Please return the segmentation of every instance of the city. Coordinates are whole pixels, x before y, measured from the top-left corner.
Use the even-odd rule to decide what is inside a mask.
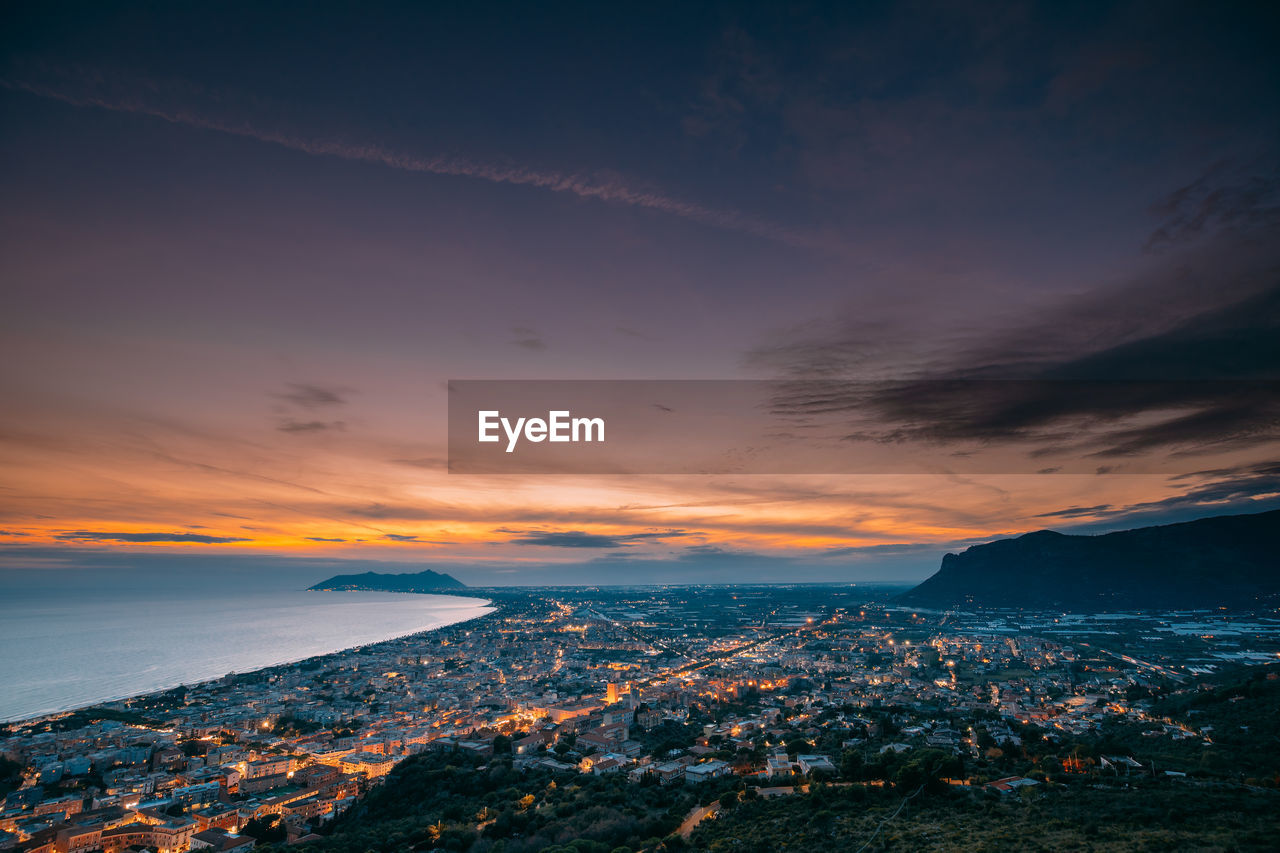
[[[901,798],[931,785],[1001,799],[1106,784],[1119,797],[1134,783],[1261,792],[1280,770],[1265,719],[1251,732],[1222,730],[1193,710],[1169,712],[1169,697],[1209,676],[1240,671],[1280,693],[1280,616],[1210,612],[1080,615],[1007,612],[920,612],[887,603],[894,587],[796,586],[489,589],[496,613],[428,633],[87,709],[8,725],[0,744],[11,775],[0,815],[0,845],[29,853],[146,848],[166,853],[247,848],[259,842],[326,842],[343,837],[343,815],[378,791],[402,762],[441,760],[480,775],[501,763],[519,778],[617,777],[623,785],[669,789],[678,813],[665,815],[654,838],[666,850],[697,841],[744,799],[816,796],[815,787],[854,786]],[[481,844],[518,836],[511,815],[488,807],[459,821],[436,815],[435,830]]]

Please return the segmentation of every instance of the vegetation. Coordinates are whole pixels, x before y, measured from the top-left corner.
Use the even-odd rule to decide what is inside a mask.
[[[22,783],[22,773],[24,769],[24,765],[5,756],[0,756],[0,798],[6,795],[11,791],[18,789]]]
[[[363,853],[368,850],[443,850],[482,853],[539,853],[550,850],[589,853],[596,851],[674,849],[683,843],[677,838],[663,845],[700,798],[710,802],[742,784],[733,777],[697,790],[681,786],[663,787],[654,783],[634,783],[619,775],[593,776],[537,770],[519,771],[504,757],[485,763],[460,751],[428,753],[406,761],[333,826],[329,836],[307,848],[318,853]]]
[[[159,725],[156,721],[137,711],[129,711],[103,707],[89,707],[47,719],[40,724],[36,731],[55,732],[73,731],[104,720],[136,725]]]
[[[1131,699],[1148,703],[1145,720],[1110,719],[1099,731],[1075,737],[979,712],[950,720],[956,729],[974,729],[978,756],[914,744],[903,751],[881,750],[870,740],[842,749],[841,739],[866,733],[834,726],[809,738],[800,726],[784,741],[789,752],[819,751],[834,756],[839,780],[796,779],[767,783],[730,776],[694,787],[631,782],[619,775],[599,777],[513,768],[505,738],[488,762],[460,751],[430,753],[404,762],[309,850],[360,853],[371,850],[447,850],[474,853],[666,853],[672,851],[891,850],[1257,850],[1272,849],[1280,823],[1280,751],[1257,748],[1258,744],[1280,742],[1280,664],[1226,671],[1189,685],[1169,684]],[[655,751],[686,746],[701,731],[698,723],[667,723],[638,735]],[[866,712],[883,738],[895,738],[900,708],[882,707]],[[1040,782],[1003,795],[983,786],[986,781],[1017,775]],[[715,812],[684,838],[676,831],[696,806],[715,806]],[[745,768],[763,758],[764,745],[734,753],[718,750]],[[1211,745],[1199,737],[1174,738],[1166,728],[1211,731]],[[783,796],[761,796],[758,786],[804,784]],[[1135,757],[1134,766],[1103,758]]]
[[[896,850],[1003,851],[1010,849],[1056,851],[1272,850],[1280,821],[1280,797],[1273,791],[1230,790],[1183,781],[1120,786],[1055,785],[1010,796],[980,791],[926,791],[907,801],[910,791],[853,786],[816,788],[808,795],[752,800],[701,824],[690,840],[696,850],[766,853],[790,850],[857,850],[869,842],[868,851]]]
[[[287,836],[287,829],[279,815],[268,815],[261,818],[252,819],[241,828],[240,833],[256,839],[261,843],[284,841]]]
[[[321,724],[313,721],[301,719],[291,715],[285,715],[277,719],[270,727],[271,734],[281,737],[296,737],[313,733],[323,728]]]
[[[631,783],[619,776],[597,777],[515,770],[504,760],[482,765],[462,753],[435,753],[408,761],[332,828],[331,835],[306,848],[317,853],[426,850],[470,851],[474,853],[634,853],[697,850],[767,853],[788,850],[855,850],[870,842],[866,850],[1171,850],[1270,850],[1280,826],[1280,791],[1196,780],[1139,777],[1045,784],[1003,796],[982,788],[959,788],[938,782],[954,759],[946,753],[921,749],[917,755],[870,771],[870,775],[892,775],[897,782],[813,784],[808,792],[768,798],[734,778],[697,787]],[[674,831],[695,806],[718,803],[718,813],[698,825],[687,842]]]

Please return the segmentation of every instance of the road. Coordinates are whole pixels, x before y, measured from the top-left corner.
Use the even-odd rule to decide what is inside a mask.
[[[695,807],[680,825],[677,831],[680,836],[686,839],[690,837],[695,827],[703,820],[719,811],[721,805],[717,802],[705,807]]]

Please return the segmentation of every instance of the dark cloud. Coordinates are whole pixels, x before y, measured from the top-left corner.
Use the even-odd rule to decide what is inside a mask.
[[[1092,455],[1107,457],[1134,457],[1153,450],[1173,449],[1178,457],[1207,450],[1220,451],[1274,443],[1280,439],[1280,383],[1253,384],[1227,383],[1220,393],[1212,396],[1192,393],[1168,395],[1167,407],[1198,407],[1197,411],[1153,425],[1109,432],[1095,443],[1104,444]]]
[[[948,551],[974,543],[967,539],[943,543],[897,543],[863,546],[853,546],[829,549],[822,554],[827,558],[854,558],[867,559],[890,556],[923,556],[934,557]],[[989,541],[987,537],[977,541]]]
[[[70,531],[55,536],[56,539],[64,541],[92,541],[134,543],[189,543],[216,544],[253,541],[245,538],[227,537],[191,533],[131,532]]]
[[[1280,439],[1280,242],[1270,246],[1227,242],[1190,255],[1129,287],[1054,311],[1022,327],[935,359],[915,373],[922,378],[880,383],[843,380],[855,376],[875,347],[856,335],[794,342],[753,352],[756,361],[773,364],[784,376],[811,376],[817,381],[781,382],[773,411],[793,423],[845,417],[850,440],[895,444],[968,442],[995,446],[1024,445],[1034,456],[1133,457],[1161,449],[1184,453],[1261,445]]]
[[[715,545],[705,544],[689,546],[681,550],[676,559],[687,562],[699,562],[727,560],[748,558],[756,556],[745,551],[725,548]]]
[[[388,505],[381,503],[375,503],[364,506],[346,507],[339,508],[339,513],[363,518],[385,520],[389,519],[402,520],[428,520],[438,518],[439,512],[411,506]]]
[[[1030,459],[1059,458],[1140,457],[1149,451],[1167,449],[1179,454],[1268,444],[1280,440],[1280,381],[970,380],[877,383],[835,382],[781,383],[772,399],[772,413],[787,420],[844,423],[846,441],[877,443],[909,454],[911,446],[961,444],[991,448],[1023,447]],[[981,455],[970,450],[950,456],[956,463],[971,456],[981,465]]]
[[[540,334],[534,329],[522,326],[511,327],[511,332],[515,336],[511,342],[514,345],[532,351],[541,351],[546,349],[547,345]]]
[[[1131,505],[1115,514],[1127,516],[1170,510],[1211,508],[1226,509],[1246,509],[1260,500],[1280,498],[1280,462],[1269,462],[1255,465],[1205,471],[1171,477],[1172,484],[1186,488],[1185,492],[1168,498]]]
[[[1164,379],[1280,377],[1280,345],[1275,343],[1280,279],[1280,226],[1267,229],[1271,240],[1223,232],[1174,252],[1148,258],[1141,271],[1120,282],[1080,282],[1073,297],[1051,299],[1034,308],[1011,314],[1007,305],[986,302],[988,316],[950,323],[926,334],[921,321],[928,318],[927,305],[916,300],[905,314],[856,308],[783,330],[745,353],[747,367],[779,377],[853,379],[904,378],[1002,378]]]
[[[311,537],[306,537],[307,541],[331,543],[340,543],[348,541],[341,538]]]
[[[388,533],[383,535],[383,538],[391,541],[400,542],[417,542],[419,538],[415,535],[408,535]]]
[[[288,433],[312,433],[328,431],[340,431],[345,430],[345,423],[341,421],[326,422],[322,421],[300,421],[287,419],[280,422],[276,429]]]
[[[579,531],[534,533],[508,540],[515,544],[537,545],[541,546],[571,548],[619,548],[629,544],[618,537],[609,535],[591,534]]]
[[[1253,171],[1236,168],[1231,164],[1217,164],[1196,180],[1176,190],[1152,206],[1152,213],[1162,220],[1147,242],[1145,248],[1153,250],[1192,241],[1216,232],[1225,231],[1246,235],[1272,235],[1280,224],[1280,175],[1275,168],[1263,168]]]
[[[1071,518],[1097,515],[1108,512],[1112,509],[1112,505],[1108,504],[1101,504],[1099,505],[1084,507],[1072,507],[1060,510],[1038,514],[1033,517],[1040,518]]]
[[[274,396],[302,408],[311,409],[329,406],[343,405],[347,403],[346,394],[350,393],[345,389],[309,384],[300,384],[290,383],[288,391],[275,394]]]
[[[1093,519],[1063,530],[1088,534],[1109,532],[1120,529],[1182,522],[1213,515],[1262,512],[1280,507],[1280,462],[1270,461],[1225,468],[1204,470],[1176,475],[1168,478],[1167,487],[1175,493],[1165,498],[1128,504],[1100,505],[1096,507],[1075,507],[1043,514],[1035,517],[1064,519],[1087,518]]]
[[[671,530],[646,532],[630,534],[593,534],[578,530],[558,531],[530,530],[515,530],[507,528],[500,528],[494,532],[517,535],[507,541],[513,544],[533,545],[550,547],[610,549],[622,548],[642,542],[661,541],[669,538],[687,536],[688,532]]]
[[[1268,279],[1258,291],[1224,305],[1210,307],[1182,320],[1172,327],[1043,367],[1038,373],[1045,378],[1103,380],[1201,380],[1280,379],[1280,251],[1270,261],[1269,268],[1256,270],[1255,277]],[[1115,309],[1140,312],[1143,306],[1123,300]],[[1212,288],[1214,279],[1206,276],[1202,283]]]

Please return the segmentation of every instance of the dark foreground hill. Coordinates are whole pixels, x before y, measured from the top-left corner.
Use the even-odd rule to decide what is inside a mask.
[[[948,785],[931,785],[902,805],[918,787],[859,783],[811,786],[807,792],[765,797],[735,776],[696,786],[628,783],[626,776],[514,771],[507,759],[497,758],[485,768],[475,768],[467,757],[429,754],[408,761],[337,821],[332,834],[300,846],[272,845],[266,852],[347,853],[408,850],[477,853],[690,853],[694,851],[765,853],[784,851],[1082,851],[1272,851],[1280,823],[1280,792],[1269,788],[1182,781],[1082,779],[1067,784],[1041,785],[1023,795],[1003,797],[980,788],[950,790]],[[687,840],[676,829],[698,803],[723,802],[715,818],[699,823]]]
[[[939,572],[896,600],[902,604],[939,609],[965,607],[1052,609],[1083,611],[1150,609],[1254,608],[1274,605],[1280,598],[1280,510],[1257,514],[1213,517],[1185,523],[1136,529],[1095,536],[1081,536],[1042,531],[971,547],[960,554],[945,554]]]
[[[309,587],[310,590],[334,591],[347,591],[351,590],[423,593],[467,589],[466,585],[447,574],[426,570],[417,573],[387,574],[371,572],[348,575],[338,575]]]

